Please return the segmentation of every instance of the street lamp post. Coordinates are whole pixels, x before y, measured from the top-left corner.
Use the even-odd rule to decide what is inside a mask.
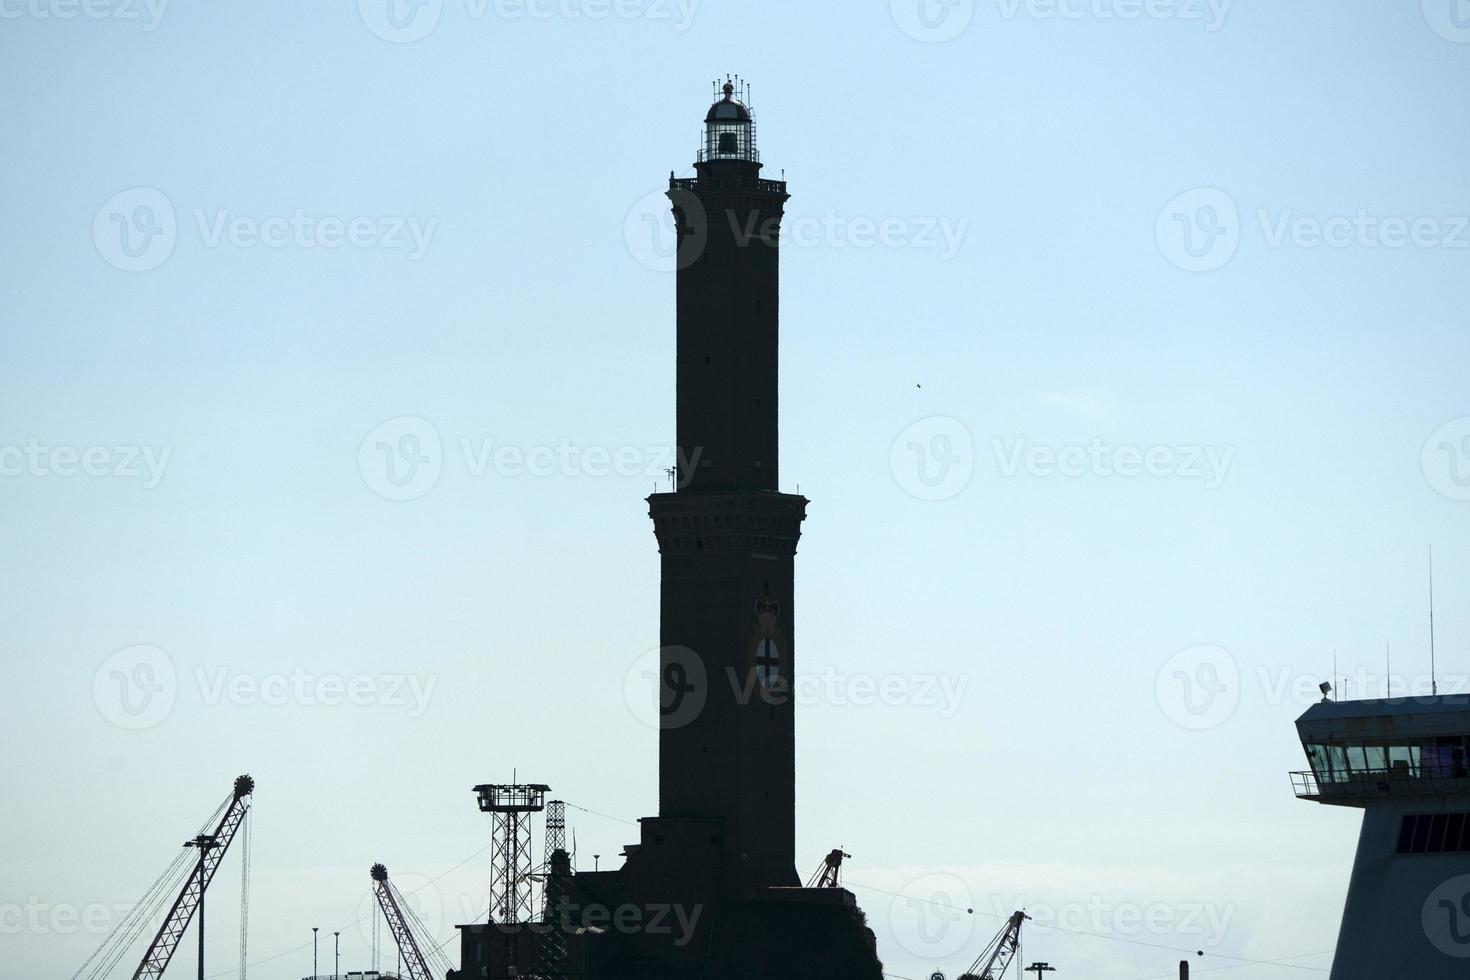
[[[334,932],[334,941],[335,945],[334,958],[334,969],[333,980],[337,980],[340,976],[340,932]]]
[[[208,852],[220,846],[217,839],[214,835],[199,834],[194,840],[186,842],[184,846],[197,848],[199,852],[199,860],[197,870],[199,885],[199,896],[197,912],[199,921],[198,936],[198,980],[204,980],[205,941],[204,932],[205,919],[204,914],[204,902],[205,865]]]
[[[318,973],[318,956],[317,945],[318,931],[319,927],[312,927],[313,937],[313,962],[312,979],[316,980]]]

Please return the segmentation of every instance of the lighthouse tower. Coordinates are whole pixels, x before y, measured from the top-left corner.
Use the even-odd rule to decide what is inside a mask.
[[[733,81],[708,111],[694,178],[671,179],[669,191],[678,238],[676,374],[677,441],[683,466],[675,491],[648,498],[661,558],[661,647],[660,816],[667,819],[716,821],[728,889],[798,885],[794,859],[795,759],[791,680],[794,667],[794,560],[807,500],[779,491],[779,228],[788,194],[784,182],[762,179],[754,119]]]
[[[781,491],[779,480],[779,229],[788,195],[785,183],[763,178],[754,117],[739,82],[730,80],[709,108],[692,178],[670,178],[668,193],[679,241],[676,304],[676,420],[680,465],[671,491],[647,498],[661,559],[659,699],[659,814],[639,821],[638,842],[625,845],[621,868],[576,872],[558,879],[558,907],[531,931],[518,922],[465,928],[461,968],[449,980],[523,977],[532,964],[546,961],[539,948],[547,928],[563,933],[567,975],[595,980],[882,980],[874,937],[852,894],[841,887],[802,888],[795,868],[794,561],[808,500]],[[494,929],[511,932],[514,942],[487,939]]]

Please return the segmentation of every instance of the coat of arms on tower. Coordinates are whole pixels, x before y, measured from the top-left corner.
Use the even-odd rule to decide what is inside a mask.
[[[756,600],[756,621],[749,647],[757,681],[763,688],[772,688],[782,676],[782,651],[780,645],[780,602],[774,599],[763,598]]]

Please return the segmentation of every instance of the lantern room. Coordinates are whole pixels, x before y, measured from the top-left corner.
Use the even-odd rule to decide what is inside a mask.
[[[748,87],[737,78],[725,82],[722,89],[723,96],[712,105],[706,117],[704,144],[698,159],[703,163],[727,160],[754,163],[759,162],[754,119],[745,101],[748,97]]]

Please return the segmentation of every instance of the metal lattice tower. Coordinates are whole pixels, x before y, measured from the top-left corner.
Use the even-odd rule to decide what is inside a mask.
[[[561,921],[570,892],[571,862],[566,847],[565,803],[560,800],[547,803],[545,825],[545,852],[542,921],[548,927],[541,934],[535,962],[530,975],[538,980],[559,980],[570,976],[569,969],[570,958],[567,938]]]
[[[547,784],[482,784],[474,788],[480,810],[492,816],[492,873],[489,924],[499,923],[506,939],[506,962],[512,976],[519,974],[515,926],[532,918],[531,878],[532,877],[530,815],[544,810]]]
[[[508,925],[530,920],[532,911],[530,884],[532,872],[531,855],[530,814],[544,810],[546,794],[551,787],[541,784],[482,784],[474,788],[481,811],[492,815],[493,824],[492,867],[492,888],[489,921]]]

